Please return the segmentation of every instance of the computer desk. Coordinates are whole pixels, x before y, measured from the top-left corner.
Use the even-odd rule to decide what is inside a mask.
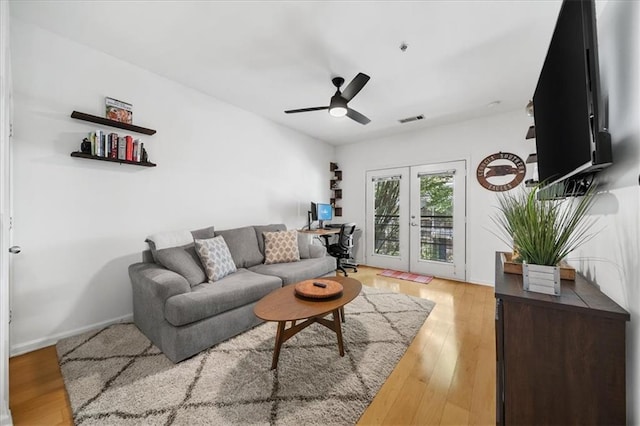
[[[340,232],[340,228],[319,228],[321,229],[310,230],[306,229],[300,230],[298,230],[298,232],[307,234],[320,235],[318,236],[326,235],[330,235],[337,234]]]
[[[331,237],[340,233],[340,228],[323,228],[319,229],[312,230],[306,229],[298,230],[298,232],[324,238],[324,243],[325,249],[326,247],[328,251],[329,244],[329,240]],[[350,261],[345,265],[357,268],[358,264]]]
[[[340,228],[330,228],[328,229],[322,228],[320,229],[311,230],[307,229],[299,230],[297,231],[301,233],[308,234],[324,238],[325,243],[324,244],[327,249],[329,245],[329,239],[333,236],[340,233]]]

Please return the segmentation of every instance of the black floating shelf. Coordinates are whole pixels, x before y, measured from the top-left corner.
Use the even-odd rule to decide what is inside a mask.
[[[148,135],[152,135],[156,133],[156,130],[151,129],[138,126],[130,124],[120,122],[97,116],[76,111],[72,111],[71,117],[77,119],[90,122],[101,124],[107,126],[124,129],[129,131]]]
[[[90,154],[85,153],[76,151],[71,153],[71,157],[82,158],[94,160],[104,161],[118,163],[123,164],[127,164],[145,167],[154,167],[158,166],[154,163],[148,162],[138,162],[118,159],[112,158],[95,156]]]
[[[537,153],[532,153],[531,155],[530,153],[525,162],[525,163],[529,164],[533,163],[537,163]]]
[[[535,137],[535,128],[534,126],[530,126],[528,130],[526,135],[526,139],[534,139]]]

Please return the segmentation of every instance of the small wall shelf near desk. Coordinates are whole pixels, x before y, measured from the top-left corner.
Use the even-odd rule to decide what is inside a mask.
[[[156,167],[157,165],[151,162],[141,162],[131,161],[113,158],[96,156],[86,153],[77,151],[70,153],[71,157],[81,158],[102,161],[113,162],[122,164],[126,164],[139,166],[146,167]]]
[[[337,205],[337,202],[342,199],[342,189],[339,188],[339,185],[342,180],[342,171],[338,169],[338,165],[334,162],[330,162],[330,170],[333,174],[333,176],[330,180],[330,188],[334,194],[330,200],[330,204],[334,207],[334,215],[338,217],[342,217],[342,207]]]
[[[149,135],[152,135],[156,133],[156,130],[142,127],[126,123],[124,123],[97,116],[76,111],[72,111],[71,118],[80,119],[78,120],[86,121],[126,130],[133,132]]]

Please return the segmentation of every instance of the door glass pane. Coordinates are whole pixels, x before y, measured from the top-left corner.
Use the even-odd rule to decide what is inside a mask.
[[[399,230],[400,186],[400,180],[397,178],[384,178],[373,181],[374,189],[374,254],[393,256],[399,256],[400,252]]]
[[[420,260],[426,260],[453,263],[453,204],[454,176],[451,172],[442,174],[426,175],[420,176]]]

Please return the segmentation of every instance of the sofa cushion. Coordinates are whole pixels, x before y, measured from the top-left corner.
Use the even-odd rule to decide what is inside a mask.
[[[248,269],[252,271],[260,274],[277,276],[282,279],[284,285],[288,285],[309,279],[325,276],[326,274],[335,272],[336,268],[336,259],[329,256],[325,256],[320,258],[303,259],[298,262],[265,265],[267,264],[257,265]]]
[[[247,227],[239,228],[214,232],[216,236],[223,236],[226,243],[237,268],[245,268],[259,264],[263,262],[263,254],[259,251],[258,242],[254,228],[251,226]]]
[[[194,238],[200,238],[205,239],[214,237],[214,227],[209,227],[193,231],[180,231],[159,233],[151,235],[146,239],[151,249],[151,253],[154,261],[164,267],[183,276],[189,283],[191,287],[207,280],[202,264],[193,244]]]
[[[195,245],[196,249],[204,268],[209,281],[218,281],[237,270],[233,259],[225,241],[221,235],[210,239],[195,239]]]
[[[323,257],[327,255],[327,251],[325,247],[321,245],[311,244],[308,247],[309,253],[309,257],[312,258],[316,258]]]
[[[193,244],[182,247],[175,247],[157,250],[155,257],[158,264],[170,270],[179,274],[185,278],[191,286],[199,284],[207,280],[203,266],[199,257]]]
[[[298,247],[297,230],[292,230],[290,231],[268,232],[263,233],[264,237],[265,251],[265,256],[264,263],[269,264],[295,262],[299,261],[300,257]]]
[[[181,326],[217,315],[226,311],[258,301],[272,291],[282,286],[282,281],[278,277],[262,275],[243,269],[239,269],[234,273],[229,275],[214,283],[207,282],[194,287],[191,292],[177,295],[167,299],[164,311],[166,321],[175,326]]]
[[[254,226],[254,228],[258,242],[259,251],[264,257],[264,238],[263,233],[267,232],[271,232],[286,231],[287,229],[284,224],[271,224],[269,225]]]
[[[310,241],[309,234],[301,233],[303,232],[298,232],[297,236],[298,242],[298,246],[299,254],[301,259],[307,259],[311,257],[310,252]]]

